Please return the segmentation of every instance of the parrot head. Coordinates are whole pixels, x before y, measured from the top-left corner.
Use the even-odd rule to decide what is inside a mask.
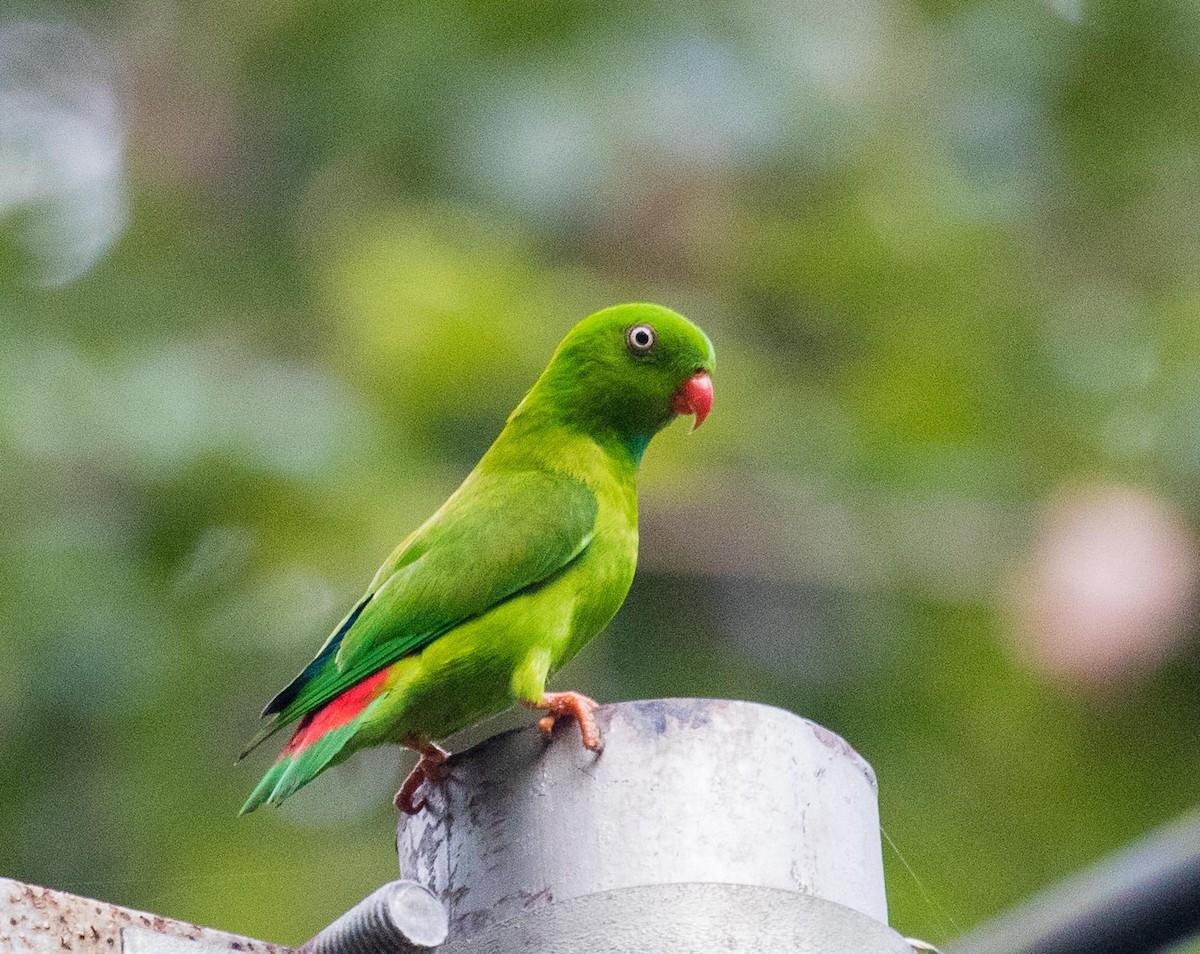
[[[654,434],[680,414],[694,417],[693,430],[706,419],[713,401],[712,373],[716,362],[713,347],[705,333],[681,315],[657,304],[635,303],[614,306],[592,314],[575,326],[563,340],[539,382],[527,398],[554,407],[559,417],[601,438],[612,434],[638,458]]]

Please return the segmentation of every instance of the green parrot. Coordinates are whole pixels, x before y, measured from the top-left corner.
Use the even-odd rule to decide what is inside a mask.
[[[692,415],[697,428],[711,410],[714,349],[705,334],[679,314],[656,304],[634,303],[599,310],[574,326],[479,463],[437,512],[405,539],[380,568],[364,594],[301,673],[268,703],[262,715],[273,717],[242,755],[276,732],[295,723],[291,739],[242,807],[243,815],[264,803],[277,804],[361,747],[397,742],[420,753],[420,760],[393,799],[398,809],[415,814],[426,804],[416,792],[441,780],[448,754],[434,743],[517,702],[548,713],[539,723],[547,733],[565,716],[578,721],[584,747],[599,752],[603,742],[592,711],[597,703],[576,692],[545,692],[545,681],[613,618],[627,595],[635,570],[638,543],[636,474],[650,439],[677,415]]]

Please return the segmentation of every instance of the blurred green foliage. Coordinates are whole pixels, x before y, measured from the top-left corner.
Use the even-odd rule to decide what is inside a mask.
[[[559,681],[604,699],[675,695],[740,697],[785,706],[841,732],[877,769],[884,826],[908,862],[885,846],[894,925],[939,943],[1191,805],[1200,771],[1200,675],[1192,642],[1144,674],[1095,691],[1031,665],[1013,638],[1006,600],[1033,548],[1043,503],[1070,481],[1105,478],[1145,489],[1195,521],[1200,439],[1200,15],[1191,3],[1098,0],[796,3],[370,2],[146,3],[20,4],[22,16],[76,19],[109,54],[123,125],[124,234],[82,278],[47,288],[26,235],[39,204],[15,205],[0,223],[0,754],[0,873],[274,940],[297,943],[395,872],[390,794],[407,762],[396,751],[369,752],[323,778],[282,810],[239,820],[235,812],[262,765],[232,766],[263,702],[304,663],[395,542],[439,504],[480,454],[569,325],[590,310],[625,299],[655,299],[693,316],[713,337],[719,357],[716,410],[700,434],[665,433],[643,466],[643,566],[624,612]]]

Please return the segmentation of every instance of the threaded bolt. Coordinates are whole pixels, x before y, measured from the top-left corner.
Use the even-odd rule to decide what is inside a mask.
[[[438,946],[445,941],[448,931],[448,918],[445,908],[431,892],[415,881],[397,880],[380,887],[300,947],[295,954],[403,954],[410,951]]]

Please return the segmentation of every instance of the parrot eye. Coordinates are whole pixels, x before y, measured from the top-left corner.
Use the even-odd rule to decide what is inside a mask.
[[[628,348],[635,354],[644,354],[654,345],[656,338],[654,329],[650,325],[640,324],[628,329],[626,336]]]

